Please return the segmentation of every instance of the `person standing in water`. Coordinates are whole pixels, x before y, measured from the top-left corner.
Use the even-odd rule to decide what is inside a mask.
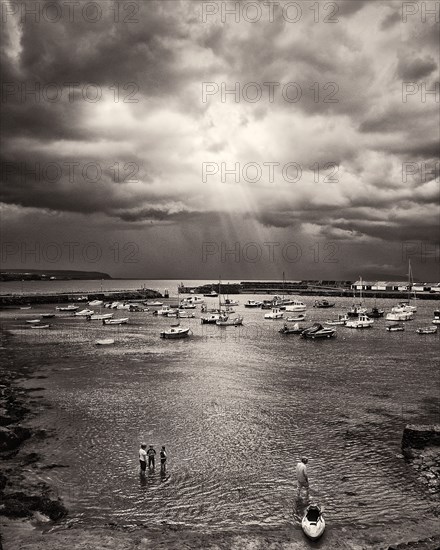
[[[156,452],[153,446],[154,445],[150,445],[148,451],[147,450],[148,461],[148,465],[149,469],[155,469],[155,458]]]
[[[166,474],[166,466],[167,456],[165,448],[165,446],[162,446],[160,453],[161,467],[161,471],[160,471],[163,476]]]
[[[296,467],[297,485],[297,495],[299,499],[301,496],[301,490],[305,488],[306,494],[306,498],[309,499],[309,482],[307,472],[307,466],[308,460],[306,457],[302,457],[300,463],[299,461]]]
[[[145,475],[147,461],[146,463],[147,458],[146,445],[147,444],[141,444],[139,451],[139,455],[140,471],[141,475]]]

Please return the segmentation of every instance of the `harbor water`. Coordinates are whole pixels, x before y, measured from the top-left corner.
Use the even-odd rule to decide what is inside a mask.
[[[314,341],[278,334],[283,322],[265,320],[261,309],[244,309],[244,302],[257,296],[240,295],[236,312],[244,315],[244,326],[225,328],[201,324],[199,307],[195,319],[181,319],[181,326],[191,326],[192,336],[184,340],[160,340],[159,332],[170,325],[170,319],[152,316],[152,312],[129,313],[129,325],[107,326],[57,312],[49,330],[33,330],[24,322],[44,312],[56,312],[53,305],[38,305],[29,310],[12,309],[0,311],[5,343],[17,361],[37,369],[43,378],[32,381],[51,406],[38,412],[32,422],[50,426],[54,436],[25,449],[42,453],[50,463],[68,466],[40,471],[41,480],[54,485],[70,510],[64,524],[102,524],[110,522],[123,526],[174,524],[187,528],[220,529],[258,525],[277,526],[292,523],[297,510],[295,468],[300,456],[307,455],[312,499],[324,506],[328,525],[363,527],[416,520],[438,504],[400,454],[401,433],[406,422],[439,423],[438,335],[418,335],[415,328],[431,325],[436,302],[419,301],[415,320],[405,323],[405,332],[388,333],[385,319],[377,319],[372,328],[360,330],[337,327],[336,339]],[[138,449],[140,443],[153,444],[158,452],[166,444],[169,459],[167,477],[161,478],[158,467],[143,478],[139,474]],[[333,309],[313,309],[313,298],[303,298],[307,306],[307,325],[344,313],[353,300],[337,298]],[[115,338],[114,346],[102,347],[93,345],[97,338]],[[394,302],[382,299],[377,305],[389,310]],[[205,299],[215,308],[216,299]],[[121,310],[114,316],[127,316]]]

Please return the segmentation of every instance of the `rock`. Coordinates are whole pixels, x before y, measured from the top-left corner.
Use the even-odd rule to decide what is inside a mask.
[[[9,428],[1,426],[0,429],[0,452],[7,451],[16,449],[22,442],[30,437],[32,433],[30,429],[20,426],[16,426]]]
[[[46,497],[38,496],[30,496],[20,492],[4,496],[5,509],[0,513],[12,517],[27,517],[32,515],[32,512],[37,511],[47,516],[54,521],[58,520],[67,515],[67,510],[60,501],[52,500]]]
[[[401,446],[403,450],[409,448],[413,448],[420,449],[430,445],[440,446],[440,425],[407,425],[404,429]]]
[[[28,465],[37,462],[41,458],[39,454],[37,453],[33,452],[28,454],[23,457],[22,465]]]

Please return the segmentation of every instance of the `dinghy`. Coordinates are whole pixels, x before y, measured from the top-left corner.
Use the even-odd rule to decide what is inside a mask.
[[[286,324],[284,324],[283,328],[280,329],[278,333],[286,335],[293,334],[300,334],[303,332],[304,328],[299,325],[299,323],[295,323],[294,325],[290,327]]]
[[[31,320],[26,320],[26,323],[31,324],[36,324],[40,323],[40,319],[33,319]]]
[[[51,313],[43,313],[39,315],[43,318],[51,318],[55,317],[55,314]]]
[[[111,345],[115,343],[115,340],[110,338],[106,339],[100,339],[95,341],[95,345]]]
[[[311,504],[307,508],[304,516],[301,523],[302,528],[304,532],[311,540],[315,540],[319,539],[322,535],[325,529],[325,521],[319,506]]]
[[[432,326],[434,327],[425,327],[419,328],[415,331],[419,334],[435,334],[437,331],[437,326]]]
[[[293,322],[304,321],[306,317],[306,315],[301,313],[295,316],[289,317],[287,319],[288,322]]]
[[[128,324],[129,318],[116,318],[118,319],[106,318],[108,319],[103,319],[103,324],[106,325],[115,325]]]
[[[35,325],[31,325],[31,329],[48,329],[50,326],[50,324],[33,324]]]

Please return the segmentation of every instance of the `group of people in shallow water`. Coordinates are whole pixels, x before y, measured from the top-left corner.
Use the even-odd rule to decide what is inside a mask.
[[[139,450],[140,474],[145,475],[146,470],[148,461],[148,467],[149,471],[155,470],[155,457],[157,453],[153,445],[148,446],[150,447],[146,451],[146,444],[142,443]],[[165,446],[162,445],[160,453],[160,472],[163,477],[166,473],[166,467],[167,455]]]

